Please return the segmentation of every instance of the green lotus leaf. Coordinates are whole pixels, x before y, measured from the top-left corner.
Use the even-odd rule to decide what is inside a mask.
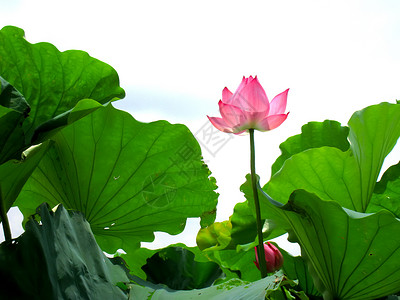
[[[209,178],[210,172],[202,160],[200,147],[188,128],[182,125],[172,125],[165,121],[142,123],[137,121],[127,113],[116,109],[110,104],[101,108],[65,127],[53,136],[54,144],[43,159],[25,186],[16,203],[26,216],[31,214],[33,207],[39,203],[46,202],[53,206],[61,203],[68,209],[78,210],[84,213],[101,248],[108,253],[114,253],[119,249],[123,249],[127,252],[138,247],[141,241],[153,241],[155,231],[162,231],[172,234],[179,234],[184,228],[187,217],[204,217],[210,222],[215,221],[209,216],[215,216],[217,197],[215,179]]]
[[[28,104],[23,96],[19,91],[3,78],[0,75],[0,104],[1,106],[9,108],[22,114],[26,116],[27,116],[30,110],[30,108]]]
[[[255,259],[255,254],[254,247],[250,246],[251,247],[244,248],[238,247],[238,249],[226,249],[207,252],[206,255],[213,261],[219,264],[223,271],[227,274],[227,278],[236,277],[246,281],[256,281],[260,279],[260,272],[254,263]]]
[[[247,201],[243,202],[240,202],[235,205],[233,214],[230,219],[232,225],[231,234],[231,238],[233,243],[237,245],[238,244],[246,244],[254,241],[257,235],[256,230],[256,220],[254,216],[253,212],[249,206]]]
[[[5,162],[10,159],[21,159],[21,154],[25,146],[25,135],[22,128],[22,124],[27,116],[30,109],[23,96],[11,85],[0,76],[0,128],[2,129],[0,133],[0,164]]]
[[[144,272],[142,268],[147,262],[147,260],[155,254],[164,249],[155,249],[139,248],[132,250],[128,253],[120,254],[122,253],[117,253],[115,257],[121,257],[127,266],[129,274],[140,278],[146,280],[148,275]],[[197,262],[208,262],[211,260],[197,247],[189,247],[181,243],[170,245],[167,247],[176,247],[183,248],[189,251],[195,255],[193,259]]]
[[[297,189],[303,189],[315,194],[322,199],[327,200],[336,200],[341,206],[358,211],[362,210],[360,175],[358,171],[358,166],[351,151],[343,152],[337,148],[329,147],[322,147],[304,151],[294,155],[286,161],[284,166],[279,172],[274,175],[263,189],[274,199],[282,203],[286,203],[291,193]]]
[[[60,205],[55,212],[49,210],[48,205],[44,204],[38,208],[38,213],[41,219],[41,225],[32,217],[26,225],[26,231],[12,244],[4,243],[0,245],[0,274],[2,279],[0,283],[0,299],[7,299],[127,299],[127,295],[117,286],[118,282],[125,283],[129,282],[122,268],[111,263],[98,246],[88,224],[81,213],[73,212],[69,213]]]
[[[303,189],[315,194],[323,200],[335,200],[342,206],[360,212],[365,212],[367,208],[385,157],[389,154],[400,136],[400,104],[381,103],[366,108],[353,114],[349,122],[350,134],[349,132],[350,149],[344,152],[338,147],[321,147],[306,150],[293,155],[285,161],[279,172],[275,173],[264,189],[271,197],[282,203],[286,203],[291,193],[297,189]],[[306,140],[305,135],[302,140]]]
[[[397,218],[400,218],[400,163],[390,167],[383,175],[380,181],[376,184],[375,188],[370,204],[369,204],[367,212],[376,212],[383,209],[389,210],[391,212],[396,215]]]
[[[392,150],[400,136],[400,104],[381,103],[381,104],[370,106],[360,111],[354,113],[348,123],[350,128],[349,139],[354,156],[358,164],[358,169],[361,179],[361,212],[365,212],[371,199],[375,186],[385,158]]]
[[[32,142],[38,143],[46,140],[51,138],[55,134],[63,128],[93,112],[102,106],[99,102],[89,99],[82,99],[71,109],[43,123],[37,127],[32,138]]]
[[[104,104],[116,98],[123,98],[125,94],[123,89],[119,85],[118,75],[112,67],[98,60],[91,57],[83,51],[73,50],[61,52],[54,46],[48,43],[31,44],[25,39],[23,30],[12,26],[6,26],[0,30],[0,75],[12,85],[25,97],[31,109],[29,116],[23,124],[27,144],[29,145],[36,128],[43,123],[73,108],[81,99],[92,99]]]
[[[295,154],[296,154],[309,149],[322,147],[324,146],[335,147],[343,151],[349,150],[349,144],[347,139],[349,128],[347,127],[342,127],[338,121],[325,120],[324,122],[310,122],[302,126],[301,130],[301,134],[296,135],[289,138],[280,145],[281,154],[272,166],[272,175],[279,171],[283,165],[285,161]]]
[[[374,299],[397,292],[400,285],[400,237],[392,233],[400,231],[400,221],[387,211],[383,211],[373,214],[360,213],[341,207],[337,202],[322,200],[314,194],[301,190],[293,192],[287,204],[283,206],[282,204],[273,200],[259,187],[259,196],[262,203],[262,215],[270,215],[289,232],[289,240],[300,244],[302,252],[302,257],[306,260],[315,285],[325,299]],[[252,197],[251,190],[251,185],[248,179],[243,189],[248,193],[247,197]]]
[[[164,284],[172,289],[179,290],[201,289],[212,285],[216,279],[220,277],[223,273],[217,263],[211,261],[205,262],[199,262],[195,260],[195,254],[186,248],[178,247],[167,247],[167,248],[159,250],[152,256],[147,259],[147,263],[142,268],[145,273],[146,273],[147,281],[157,284]]]
[[[278,247],[278,245],[276,245],[279,249],[282,254],[284,259],[284,263],[283,268],[285,275],[289,278],[293,280],[298,280],[298,287],[295,288],[299,291],[304,291],[306,295],[311,296],[322,296],[318,291],[315,286],[312,278],[309,272],[308,273],[308,268],[307,264],[301,256],[293,256],[283,249]]]
[[[233,214],[231,215],[230,220],[232,225],[230,247],[252,243],[258,240],[256,230],[257,226],[256,224],[254,203],[254,199],[247,199],[246,201],[238,203],[235,205]],[[280,236],[286,232],[281,228],[276,227],[274,221],[269,219],[263,220],[263,235],[264,239],[272,239],[276,237]]]
[[[25,153],[22,160],[9,160],[0,165],[0,195],[2,208],[4,212],[7,212],[13,205],[24,185],[51,145],[50,140],[44,143],[33,147],[24,152]]]
[[[232,279],[222,284],[216,285],[202,289],[196,289],[188,291],[179,291],[166,288],[160,285],[156,285],[142,281],[136,282],[139,284],[130,284],[130,297],[133,299],[148,299],[150,298],[156,300],[188,300],[192,299],[205,300],[213,299],[214,300],[224,300],[228,299],[233,300],[249,299],[256,300],[264,300],[269,295],[280,288],[281,284],[287,284],[287,281],[281,273],[276,274],[251,283],[237,279]]]

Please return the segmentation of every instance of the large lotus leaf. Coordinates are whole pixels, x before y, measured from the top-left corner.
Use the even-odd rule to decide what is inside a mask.
[[[31,148],[26,151],[22,160],[10,160],[0,165],[0,194],[2,209],[6,212],[10,209],[24,185],[43,157],[51,144],[48,140],[47,142]]]
[[[341,206],[358,211],[362,210],[360,185],[360,176],[357,163],[351,151],[343,152],[337,148],[329,147],[322,147],[304,151],[294,155],[286,161],[282,169],[274,175],[263,189],[274,199],[282,203],[286,203],[291,193],[297,189],[303,189],[315,194],[322,199],[327,200],[336,200]]]
[[[396,218],[400,218],[400,163],[392,166],[385,172],[380,181],[376,184],[373,196],[366,212],[376,212],[382,209],[386,209],[390,211],[398,217]]]
[[[41,224],[31,218],[26,225],[26,231],[12,244],[3,243],[0,247],[0,271],[2,280],[0,282],[0,299],[7,299],[127,299],[127,295],[115,285],[120,282],[125,283],[129,282],[122,268],[114,265],[106,258],[97,244],[88,224],[81,213],[73,212],[69,213],[60,205],[55,212],[50,211],[45,203],[38,208],[38,213],[41,218]]]
[[[354,113],[348,123],[350,128],[349,138],[352,150],[358,165],[358,171],[361,177],[362,208],[361,212],[365,212],[372,196],[373,191],[385,158],[393,148],[400,136],[400,104],[381,103],[381,104],[370,106],[360,111]]]
[[[302,190],[295,191],[285,206],[273,200],[259,188],[259,196],[262,203],[262,215],[267,214],[277,219],[289,231],[289,239],[300,244],[302,252],[302,256],[307,262],[316,286],[326,299],[375,299],[398,291],[400,284],[400,236],[394,234],[400,230],[400,221],[387,211],[383,211],[373,214],[358,213],[344,208],[334,201],[323,201],[315,195]],[[251,190],[251,183],[247,181],[243,189],[248,193],[247,197],[252,197]],[[273,215],[268,211],[274,211]]]
[[[272,175],[279,171],[286,160],[293,155],[312,148],[316,148],[326,146],[335,147],[343,151],[348,150],[349,144],[347,139],[349,128],[347,127],[343,127],[336,121],[326,120],[323,122],[310,122],[302,126],[301,130],[301,134],[296,135],[289,138],[280,145],[281,154],[272,166]]]
[[[227,300],[225,299],[236,300],[248,299],[257,300],[263,300],[273,292],[280,288],[281,284],[287,284],[287,282],[282,274],[279,273],[251,283],[237,279],[232,279],[222,284],[216,285],[206,288],[187,291],[178,291],[169,289],[159,285],[155,285],[141,281],[136,284],[130,284],[130,299],[142,299],[163,300],[190,300],[194,299],[203,300]]]
[[[22,124],[26,117],[30,109],[23,96],[11,85],[0,76],[0,126],[1,130],[0,135],[0,164],[10,159],[21,159],[21,153],[25,145],[25,136],[22,128]]]
[[[146,123],[137,122],[130,114],[114,109],[111,104],[104,107],[99,107],[96,111],[66,127],[53,136],[55,144],[47,153],[21,193],[17,204],[25,215],[29,215],[35,205],[47,201],[51,206],[62,202],[66,208],[82,211],[89,222],[99,244],[105,252],[112,253],[121,248],[127,252],[138,247],[140,241],[152,241],[154,237],[153,231],[164,231],[171,234],[176,234],[182,231],[188,217],[205,217],[208,222],[213,221],[217,202],[215,179],[209,178],[210,172],[201,159],[200,147],[188,128],[182,125],[172,125],[165,121]]]
[[[172,289],[179,290],[187,290],[204,288],[212,285],[216,279],[222,275],[222,271],[218,264],[210,261],[206,262],[197,262],[195,259],[195,254],[185,248],[179,247],[169,247],[157,251],[154,255],[147,259],[147,263],[142,268],[145,272],[147,276],[147,281],[157,284],[164,284]]]
[[[381,104],[368,107],[353,114],[349,122],[350,132],[349,137],[351,144],[350,150],[343,152],[341,148],[331,147],[323,147],[307,150],[293,155],[286,160],[282,168],[272,177],[270,182],[263,188],[266,192],[276,200],[285,203],[292,192],[297,189],[303,189],[316,194],[323,200],[335,200],[344,207],[361,212],[365,212],[369,202],[384,159],[394,146],[400,135],[400,104],[381,103]]]
[[[48,43],[31,44],[24,37],[24,30],[15,27],[7,26],[0,30],[0,75],[13,85],[27,100],[31,108],[30,115],[24,123],[23,127],[29,144],[35,128],[41,124],[74,107],[77,102],[82,99],[93,99],[103,104],[117,97],[124,98],[124,92],[119,86],[119,79],[115,70],[110,66],[89,56],[85,51],[71,50],[63,52],[58,51],[56,47]]]

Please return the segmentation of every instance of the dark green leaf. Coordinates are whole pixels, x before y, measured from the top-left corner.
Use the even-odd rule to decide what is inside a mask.
[[[23,115],[27,116],[30,110],[30,108],[28,104],[25,99],[18,90],[17,90],[8,82],[3,78],[0,75],[0,105],[18,112]]]
[[[311,275],[309,274],[307,265],[303,258],[299,256],[294,257],[284,250],[280,248],[279,249],[283,256],[284,260],[283,268],[285,275],[289,278],[293,280],[298,280],[298,287],[295,288],[300,291],[304,291],[308,296],[322,296],[315,287]]]
[[[22,124],[26,117],[29,111],[29,107],[24,98],[17,90],[1,77],[0,78],[0,129],[1,127],[0,136],[0,164],[5,162],[10,159],[21,159],[21,153],[25,146],[25,136],[22,128]]]
[[[32,147],[25,152],[24,159],[20,160],[10,160],[0,165],[0,188],[1,204],[6,212],[10,209],[24,185],[43,157],[50,146],[52,142],[48,141],[40,145]]]
[[[145,272],[147,276],[147,281],[157,284],[164,284],[172,289],[179,290],[187,290],[204,288],[212,285],[214,281],[222,275],[222,271],[216,263],[212,262],[199,262],[195,261],[195,255],[187,249],[180,247],[169,247],[156,252],[153,256],[148,259],[146,264],[142,268]]]
[[[142,266],[146,264],[148,258],[152,257],[156,253],[162,249],[157,249],[153,250],[145,248],[140,248],[131,251],[126,254],[115,254],[121,257],[126,263],[129,269],[130,275],[136,276],[144,280],[147,278],[146,273],[142,270]],[[167,247],[178,247],[186,249],[191,252],[195,254],[194,260],[197,262],[208,262],[210,261],[198,247],[189,247],[181,243],[177,243],[179,244],[174,244]]]
[[[37,209],[41,219],[41,225],[32,218],[26,225],[26,232],[12,244],[0,244],[0,272],[2,276],[0,294],[2,299],[127,299],[127,295],[115,285],[119,282],[125,283],[129,281],[122,268],[114,265],[106,258],[97,244],[88,224],[80,213],[74,212],[70,214],[60,205],[55,212],[49,211],[47,205],[43,204]],[[2,280],[7,277],[7,281]]]

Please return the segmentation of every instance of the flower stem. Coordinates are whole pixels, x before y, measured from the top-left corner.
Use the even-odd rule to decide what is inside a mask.
[[[7,242],[11,242],[12,238],[11,231],[7,215],[7,213],[5,210],[3,201],[2,196],[1,187],[0,190],[0,215],[3,229],[4,233],[5,241]]]
[[[250,158],[251,171],[251,175],[253,194],[255,204],[256,216],[257,231],[258,241],[257,250],[257,254],[259,261],[259,265],[261,274],[261,278],[267,277],[267,269],[264,251],[263,242],[263,238],[262,229],[263,225],[261,220],[261,216],[260,207],[257,188],[257,179],[255,169],[255,152],[254,133],[254,129],[249,129],[250,137],[250,152],[251,160]]]

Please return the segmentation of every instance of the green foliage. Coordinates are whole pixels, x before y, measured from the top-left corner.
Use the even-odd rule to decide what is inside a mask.
[[[29,104],[31,111],[23,126],[27,144],[29,144],[36,128],[43,123],[71,109],[82,99],[92,99],[104,104],[116,98],[123,98],[125,94],[123,89],[119,85],[118,75],[112,67],[100,61],[89,56],[85,51],[71,50],[63,52],[58,51],[56,47],[48,43],[31,44],[24,37],[24,30],[15,27],[7,26],[0,30],[0,74],[23,95]]]
[[[75,105],[82,99],[90,98],[105,104],[116,97],[124,98],[124,91],[119,86],[118,74],[110,66],[91,57],[83,51],[72,51],[60,52],[52,45],[47,43],[31,44],[25,40],[23,30],[15,27],[7,26],[0,30],[0,124],[1,128],[0,139],[0,172],[1,204],[4,214],[12,206],[20,190],[48,148],[48,144],[36,150],[34,157],[23,160],[22,152],[31,146],[45,141],[56,128],[69,124],[85,114],[89,113],[100,104],[94,101],[90,103],[91,108],[86,105],[83,109],[81,104],[74,109]],[[69,116],[71,111],[75,112],[74,116]]]
[[[267,219],[278,228],[288,231],[290,240],[300,243],[303,257],[307,262],[316,286],[326,299],[375,299],[398,291],[400,283],[399,262],[400,241],[394,233],[399,230],[400,223],[391,213],[398,213],[399,189],[398,185],[399,171],[398,165],[391,167],[383,176],[381,182],[376,183],[384,159],[394,146],[400,135],[400,104],[381,103],[356,112],[349,121],[349,137],[350,145],[348,149],[332,145],[343,145],[343,128],[339,126],[330,127],[331,137],[336,137],[336,141],[321,143],[314,147],[306,147],[308,138],[304,133],[283,143],[283,148],[297,149],[282,155],[276,163],[281,166],[259,194],[262,200],[262,217]],[[249,177],[247,181],[241,188],[249,202],[253,198]],[[295,262],[291,259],[288,272],[295,267],[301,269],[301,261]],[[301,283],[302,288],[310,295],[315,294]],[[362,213],[366,211],[377,212],[371,215]],[[288,261],[283,266],[288,269]]]
[[[344,207],[355,210],[361,210],[361,200],[360,181],[358,167],[357,163],[351,151],[342,152],[341,150],[331,147],[322,147],[305,151],[295,155],[285,162],[284,166],[270,181],[264,188],[271,197],[279,202],[286,203],[291,193],[297,189],[303,189],[318,195],[321,199],[328,200],[335,200]]]
[[[385,172],[380,181],[376,184],[374,192],[369,206],[367,212],[376,212],[383,209],[387,210],[391,212],[398,218],[400,218],[400,163],[392,166]]]
[[[316,288],[313,282],[313,280],[308,270],[307,264],[301,256],[295,256],[295,257],[291,255],[283,249],[279,248],[282,254],[284,259],[284,265],[283,267],[285,275],[292,280],[298,280],[298,286],[294,287],[299,291],[304,291],[305,294],[309,296],[321,296],[321,295]]]
[[[349,135],[350,149],[344,152],[340,149],[335,147],[324,147],[309,149],[295,154],[286,160],[282,168],[273,176],[264,189],[272,198],[285,204],[291,193],[297,189],[303,189],[316,194],[323,200],[333,200],[339,203],[344,207],[361,212],[365,212],[371,199],[374,188],[385,157],[390,153],[400,135],[400,104],[382,103],[368,107],[354,114],[349,122],[350,131]],[[340,127],[335,127],[337,131],[336,136],[340,137],[337,143],[342,139]]]
[[[0,78],[0,123],[1,129],[0,136],[0,164],[10,159],[21,159],[21,152],[25,146],[24,140],[25,140],[22,124],[29,113],[30,108],[25,99],[14,87],[1,77]]]
[[[198,246],[201,250],[213,251],[223,249],[229,246],[231,239],[230,235],[232,226],[229,220],[222,222],[216,222],[205,228],[200,229],[198,233],[196,238],[196,242]]]
[[[40,145],[31,148],[27,151],[25,153],[22,160],[10,160],[0,165],[0,194],[1,204],[5,212],[9,210],[18,196],[25,183],[32,173],[51,145],[50,140]]]
[[[181,247],[168,247],[157,252],[151,257],[147,259],[147,263],[142,268],[145,272],[147,276],[147,281],[157,284],[164,284],[172,289],[179,290],[201,289],[212,285],[216,279],[221,276],[222,272],[218,264],[211,262],[199,262],[195,261],[195,255],[190,251]]]
[[[147,280],[147,274],[143,271],[142,267],[146,264],[148,259],[150,258],[158,252],[163,249],[155,249],[153,250],[145,248],[139,248],[129,252],[129,254],[123,254],[117,253],[116,256],[120,257],[126,264],[128,268],[128,273],[132,276],[138,277],[143,280]],[[191,253],[195,254],[194,259],[197,262],[208,262],[210,261],[198,247],[189,247],[181,243],[170,245],[168,247],[184,248]]]
[[[289,233],[289,239],[299,243],[302,249],[302,256],[307,262],[316,286],[326,299],[373,299],[397,292],[400,282],[400,274],[398,266],[400,259],[400,237],[393,236],[393,232],[400,230],[400,222],[391,213],[384,211],[374,214],[367,214],[355,212],[341,207],[337,202],[322,200],[315,195],[302,190],[295,190],[286,206],[278,206],[270,201],[269,197],[259,188],[259,196],[265,208],[272,210],[278,215],[281,222],[285,223]],[[250,186],[250,182],[246,182],[245,186]],[[245,191],[252,191],[248,187]]]
[[[263,300],[274,291],[280,288],[281,284],[286,284],[285,279],[281,274],[273,275],[251,283],[237,279],[232,279],[222,284],[202,289],[197,289],[189,291],[179,291],[167,289],[163,286],[155,285],[139,281],[137,285],[131,285],[130,297],[133,299],[148,299],[167,300],[189,300],[194,299],[203,300],[207,300],[211,299],[216,300],[224,300],[228,299],[233,300],[246,299],[259,300]]]
[[[0,215],[6,224],[5,212],[15,203],[22,210],[27,221],[25,233],[14,241],[9,240],[0,245],[0,275],[6,279],[1,282],[0,298],[27,299],[128,299],[266,299],[318,299],[321,295],[326,299],[374,299],[398,292],[400,284],[400,238],[396,234],[400,229],[400,164],[390,167],[377,183],[384,159],[390,153],[400,136],[400,103],[373,105],[355,113],[345,127],[335,121],[311,122],[303,126],[301,133],[290,138],[279,146],[282,152],[272,167],[272,179],[262,188],[258,186],[264,229],[264,238],[272,238],[288,231],[290,240],[300,244],[303,257],[293,257],[283,251],[285,277],[281,271],[261,280],[259,272],[253,263],[256,234],[252,190],[249,178],[241,187],[247,201],[235,205],[234,213],[228,221],[214,223],[217,201],[216,184],[202,158],[199,144],[186,126],[160,121],[142,124],[127,113],[115,109],[109,102],[125,96],[114,68],[80,51],[59,52],[53,45],[46,43],[31,44],[25,40],[23,30],[8,26],[0,31]],[[202,228],[197,237],[198,248],[176,245],[157,250],[139,248],[140,242],[154,240],[154,232],[181,233],[188,217],[200,217]],[[110,261],[102,252],[114,253],[123,248],[127,253]],[[39,223],[32,215],[38,206]],[[55,212],[48,209],[60,205]]]
[[[54,213],[44,204],[39,207],[37,212],[41,220],[41,225],[32,217],[26,225],[26,230],[13,244],[3,243],[0,247],[0,270],[1,278],[0,299],[7,299],[127,299],[126,295],[116,284],[129,282],[123,270],[118,266],[113,265],[105,256],[97,244],[88,224],[80,212],[68,212],[60,205]]]
[[[342,127],[337,121],[326,120],[323,122],[310,122],[302,126],[301,130],[301,134],[290,137],[285,142],[280,145],[281,154],[272,166],[272,175],[278,172],[281,168],[285,161],[294,155],[309,149],[322,147],[325,146],[334,147],[339,149],[345,151],[350,147],[347,138],[349,131],[349,127]]]
[[[254,263],[255,259],[255,255],[254,246],[250,245],[249,247],[238,247],[238,249],[226,249],[217,251],[209,252],[208,251],[206,255],[213,261],[217,262],[225,272],[228,279],[231,278],[239,278],[246,281],[255,281],[260,279],[260,272],[257,268]]]
[[[0,71],[1,77],[0,104],[0,124],[2,128],[0,156],[3,162],[0,166],[0,183],[3,211],[8,209],[19,194],[17,205],[25,212],[25,218],[29,218],[39,204],[46,202],[53,207],[62,202],[66,208],[81,211],[88,220],[99,244],[110,253],[122,247],[129,253],[125,256],[130,263],[137,258],[132,256],[141,241],[150,241],[154,238],[153,231],[161,231],[176,234],[182,231],[187,217],[201,217],[201,226],[207,226],[215,220],[217,198],[215,180],[209,177],[210,172],[202,160],[199,144],[184,125],[172,125],[165,121],[148,124],[140,123],[124,112],[114,109],[108,102],[124,96],[124,91],[119,87],[118,76],[114,69],[81,51],[70,51],[60,52],[52,45],[47,43],[31,44],[24,39],[24,31],[14,27],[5,27],[0,32]],[[76,290],[71,286],[67,290],[76,296],[92,299],[89,291],[99,281],[95,278],[88,278],[88,282],[81,285],[86,288]],[[92,294],[95,299],[116,299],[100,287],[99,291]],[[40,294],[49,299],[58,293],[48,284]],[[56,249],[69,249],[59,245],[57,241],[48,239],[50,252]],[[14,161],[9,158],[21,158],[22,151],[35,143],[42,143],[26,152],[22,161]],[[51,278],[39,278],[45,285],[47,280],[53,280],[56,287],[58,276],[53,269]],[[107,279],[113,272],[96,263],[105,273],[98,276]],[[78,271],[83,268],[75,263],[65,266],[65,272],[76,267]],[[45,264],[55,264],[47,254],[40,259]],[[71,252],[75,247],[82,250],[89,247],[71,243]],[[77,237],[87,235],[81,231],[71,234]],[[200,271],[195,283],[200,285],[202,276]],[[34,170],[22,193],[21,188]],[[27,232],[30,225],[32,220],[26,224]],[[26,233],[22,241],[31,235]],[[92,237],[89,243],[96,245]],[[21,250],[12,249],[13,254]],[[40,270],[36,264],[32,269]],[[78,274],[71,273],[72,278]]]
[[[184,125],[172,125],[165,121],[160,121],[147,124],[136,121],[132,116],[125,112],[117,110],[110,105],[101,107],[85,117],[62,129],[52,137],[54,144],[49,150],[25,186],[18,199],[17,203],[27,217],[39,203],[46,202],[53,206],[62,203],[67,209],[75,209],[83,212],[91,227],[100,246],[105,252],[112,253],[123,248],[127,253],[138,247],[140,241],[153,241],[153,231],[164,231],[175,235],[183,230],[186,218],[214,214],[217,200],[215,180],[209,180],[210,172],[201,160],[200,147],[190,131]]]
[[[232,225],[231,234],[232,241],[236,244],[246,244],[251,242],[255,240],[256,236],[255,227],[256,229],[256,220],[250,207],[249,207],[247,202],[240,202],[235,205],[233,214],[230,219]]]
[[[350,131],[349,135],[349,139],[354,156],[358,164],[358,170],[360,175],[361,187],[361,211],[365,212],[369,203],[385,157],[390,153],[400,136],[400,104],[381,103],[381,104],[370,106],[360,111],[354,113],[349,122]]]

